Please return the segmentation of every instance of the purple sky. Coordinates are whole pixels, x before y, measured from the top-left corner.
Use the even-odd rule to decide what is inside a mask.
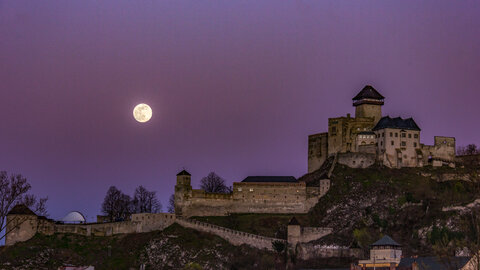
[[[351,98],[366,84],[371,84],[386,97],[384,115],[413,117],[422,129],[422,142],[431,144],[435,135],[456,136],[458,145],[479,144],[480,56],[480,1],[470,1],[255,1],[0,1],[0,170],[25,174],[31,183],[35,194],[50,197],[48,205],[51,217],[60,218],[72,209],[84,212],[90,221],[99,211],[108,186],[115,185],[130,195],[139,184],[158,192],[164,205],[174,188],[176,173],[184,167],[192,173],[194,187],[198,187],[199,179],[212,170],[232,183],[250,175],[303,175],[307,169],[307,138],[309,134],[326,131],[327,118],[353,113]],[[147,124],[136,123],[132,116],[132,107],[141,102],[149,104],[155,113]]]

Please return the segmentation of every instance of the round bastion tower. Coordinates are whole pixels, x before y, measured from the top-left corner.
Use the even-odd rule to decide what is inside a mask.
[[[175,187],[175,192],[174,196],[175,204],[174,203],[175,209],[175,214],[179,216],[182,216],[182,211],[183,207],[187,201],[187,200],[191,195],[192,188],[191,183],[191,174],[186,171],[187,170],[182,170],[181,172],[177,174],[177,179]]]
[[[375,89],[371,85],[366,85],[359,94],[356,95],[353,99],[353,106],[355,106],[355,118],[374,118],[374,126],[381,119],[382,115],[381,108],[384,104],[384,97]]]

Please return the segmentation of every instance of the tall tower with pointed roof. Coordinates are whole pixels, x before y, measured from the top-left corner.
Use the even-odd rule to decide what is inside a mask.
[[[374,88],[370,85],[366,85],[353,99],[353,105],[355,108],[355,118],[374,118],[374,125],[381,119],[382,115],[381,108],[384,104],[384,97]]]

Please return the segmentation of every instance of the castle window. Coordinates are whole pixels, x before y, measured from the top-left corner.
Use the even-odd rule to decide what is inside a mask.
[[[414,134],[414,138],[418,138],[418,134]]]
[[[414,147],[417,147],[417,143],[415,141],[414,143]]]
[[[393,132],[390,132],[390,137],[393,137]]]
[[[408,134],[408,138],[412,138],[411,134]]]
[[[401,137],[404,138],[406,137],[406,133],[401,133]]]
[[[393,146],[394,145],[394,141],[391,141],[391,145]]]
[[[406,146],[406,142],[402,141],[401,144],[401,146]]]
[[[398,137],[398,133],[395,133],[395,137]]]
[[[242,190],[242,188],[238,188],[238,191],[241,192]]]
[[[253,188],[250,188],[249,191],[252,192],[253,192]]]

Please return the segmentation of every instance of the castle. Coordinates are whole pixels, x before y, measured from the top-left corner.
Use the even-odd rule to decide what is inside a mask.
[[[301,182],[291,176],[250,176],[239,182],[234,182],[232,192],[227,194],[219,193],[208,193],[200,189],[192,189],[191,182],[191,174],[184,170],[177,175],[177,180],[175,188],[175,214],[186,217],[195,216],[223,216],[233,213],[307,213],[330,188],[330,179],[321,179],[319,186],[307,186],[305,182]]]
[[[421,130],[412,118],[404,119],[398,117],[382,116],[382,108],[385,98],[375,89],[367,84],[353,99],[353,105],[355,109],[355,118],[349,115],[328,119],[328,132],[313,134],[308,137],[308,173],[312,172],[320,168],[329,156],[337,155],[338,163],[357,168],[364,168],[376,163],[392,168],[411,167],[420,167],[428,165],[439,166],[446,165],[455,167],[455,137],[434,136],[434,145],[425,145],[420,142]]]
[[[332,228],[301,227],[294,218],[288,225],[288,240],[271,238],[246,233],[198,221],[189,217],[196,216],[224,216],[235,213],[301,214],[309,212],[330,189],[330,175],[337,163],[356,168],[364,168],[377,163],[391,168],[431,166],[455,166],[455,138],[436,136],[434,145],[425,145],[420,142],[421,130],[412,118],[405,119],[382,116],[381,108],[384,104],[384,97],[371,86],[366,85],[353,99],[355,110],[355,117],[349,116],[328,119],[328,132],[308,136],[308,173],[314,172],[323,166],[322,171],[327,167],[328,173],[323,173],[312,183],[299,180],[291,176],[250,176],[239,182],[234,182],[232,192],[228,193],[209,193],[201,189],[193,189],[191,183],[191,174],[184,170],[177,174],[174,197],[175,207],[175,214],[154,214],[148,213],[132,214],[130,220],[118,222],[104,222],[99,219],[96,223],[74,224],[64,224],[36,215],[24,206],[16,206],[7,214],[6,245],[28,240],[36,234],[71,233],[86,235],[107,235],[144,232],[163,229],[175,223],[185,227],[218,235],[235,245],[245,244],[258,248],[272,249],[272,241],[282,241],[294,246],[300,244],[303,259],[325,256],[358,256],[353,249],[347,247],[335,248],[323,247],[308,243],[331,233]],[[325,162],[329,157],[331,162]]]

